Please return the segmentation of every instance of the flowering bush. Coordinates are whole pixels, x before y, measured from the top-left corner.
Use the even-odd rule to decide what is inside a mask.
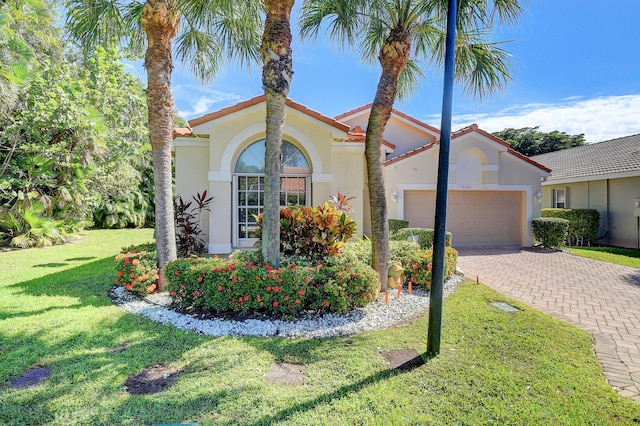
[[[355,306],[362,306],[374,300],[377,295],[378,277],[371,268],[326,266],[320,265],[314,267],[292,264],[276,269],[267,264],[259,264],[214,258],[199,258],[195,259],[180,259],[168,263],[164,270],[167,281],[167,288],[181,308],[196,312],[231,313],[240,313],[244,314],[258,312],[292,317],[309,310],[320,312],[338,312],[343,313]]]
[[[141,294],[147,294],[156,291],[159,276],[156,249],[154,244],[148,242],[148,244],[126,247],[115,258],[115,266],[116,274],[115,283],[124,287],[128,290]]]
[[[405,270],[405,274],[408,282],[410,282],[414,285],[423,285],[428,289],[430,288],[432,276],[432,270],[433,248],[416,253],[413,258],[410,267]],[[456,269],[458,253],[455,249],[449,246],[445,246],[445,258],[444,277],[445,279],[454,273]]]

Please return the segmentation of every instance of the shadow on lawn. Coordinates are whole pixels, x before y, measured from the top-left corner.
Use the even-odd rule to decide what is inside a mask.
[[[296,404],[283,409],[272,415],[265,416],[250,424],[255,425],[267,425],[286,420],[297,413],[304,412],[308,410],[312,410],[321,405],[328,404],[335,400],[341,399],[352,393],[360,391],[368,387],[397,376],[410,373],[414,370],[424,366],[431,358],[424,354],[420,356],[420,362],[413,362],[395,369],[388,369],[380,371],[354,383],[343,386],[330,393],[323,394],[307,401]],[[227,423],[230,425],[234,423]]]
[[[66,306],[63,308],[77,308],[85,306],[106,306],[112,304],[106,293],[114,284],[115,275],[113,257],[108,257],[65,270],[18,283],[12,284],[8,287],[20,290],[24,295],[33,296],[60,296],[77,298],[80,303],[72,306]],[[34,311],[16,312],[7,316],[18,315],[27,315]],[[47,264],[38,266],[51,266]]]

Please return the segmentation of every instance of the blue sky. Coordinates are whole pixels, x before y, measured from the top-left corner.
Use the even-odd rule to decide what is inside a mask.
[[[573,134],[584,133],[589,143],[640,133],[640,45],[638,41],[637,22],[640,11],[640,0],[618,0],[608,3],[597,0],[530,0],[518,25],[496,29],[494,40],[510,40],[506,47],[514,56],[513,80],[503,92],[481,102],[466,95],[457,87],[454,96],[454,129],[473,123],[488,131],[495,131],[510,127],[526,127],[539,126],[542,131],[558,130]],[[372,102],[380,72],[378,64],[363,64],[354,53],[329,46],[322,40],[301,43],[296,36],[293,46],[294,74],[290,98],[326,115],[333,116]],[[260,70],[257,65],[249,70],[230,67],[223,70],[214,83],[204,86],[192,79],[178,64],[173,74],[173,91],[177,109],[187,120],[261,94]],[[422,82],[416,95],[396,104],[396,108],[439,128],[442,93],[442,71],[429,69],[426,80]],[[144,72],[136,65],[136,75]]]

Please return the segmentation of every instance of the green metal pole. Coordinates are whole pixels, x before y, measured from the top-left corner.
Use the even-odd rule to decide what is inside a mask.
[[[457,0],[448,0],[448,6],[443,95],[440,144],[436,201],[434,247],[432,265],[432,275],[430,297],[428,332],[427,341],[427,355],[432,356],[438,355],[440,351],[444,276],[444,262],[446,235],[446,215],[448,186],[449,154],[451,135],[452,106],[454,75],[454,59],[457,6]]]

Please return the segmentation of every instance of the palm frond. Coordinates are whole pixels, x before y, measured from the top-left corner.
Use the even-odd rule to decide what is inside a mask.
[[[410,60],[405,68],[401,73],[399,77],[398,92],[397,96],[399,100],[404,100],[416,94],[418,86],[420,80],[425,79],[426,75],[418,62],[414,60]]]

